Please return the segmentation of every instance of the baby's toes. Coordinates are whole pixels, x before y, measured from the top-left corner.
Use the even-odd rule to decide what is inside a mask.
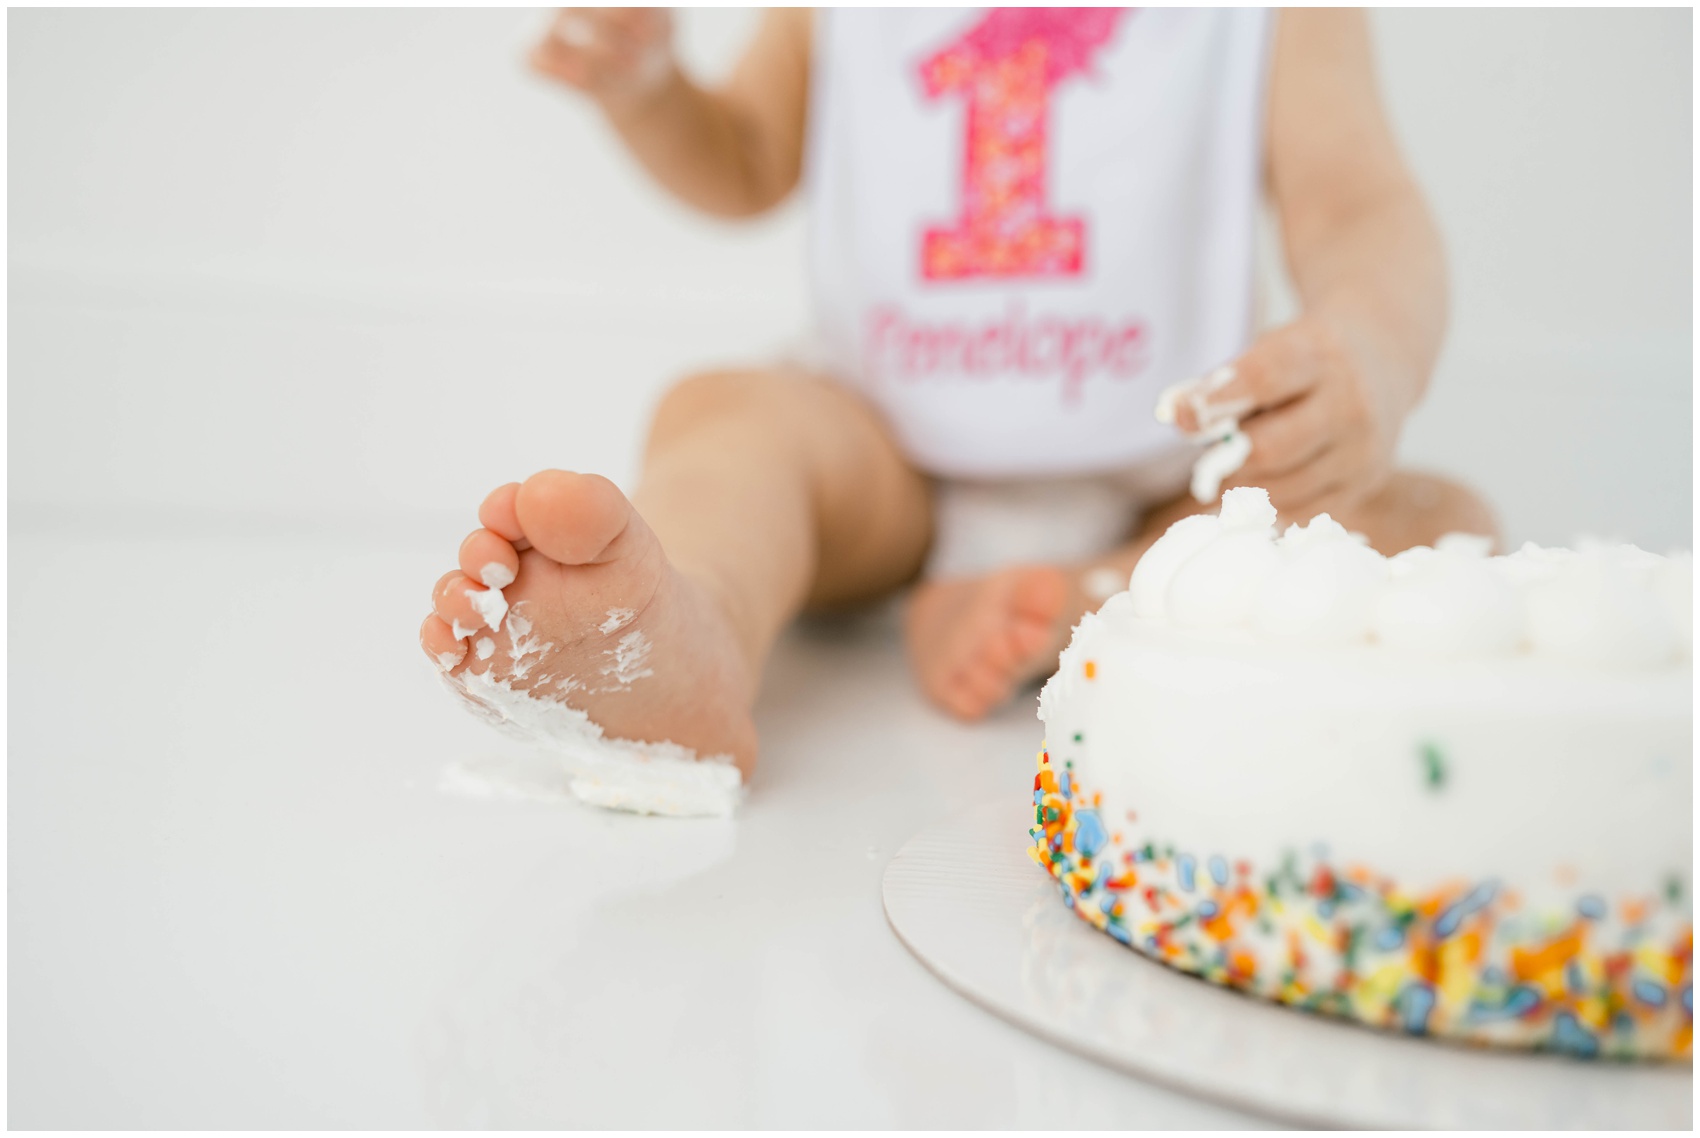
[[[444,672],[451,671],[466,659],[468,644],[463,640],[456,638],[449,624],[435,614],[425,618],[420,630],[420,642],[423,649]]]
[[[447,574],[440,580],[433,593],[433,612],[450,628],[452,636],[458,640],[464,640],[490,624],[480,607],[488,604],[478,599],[490,592],[479,586],[465,574],[457,570]]]
[[[519,524],[516,505],[520,484],[516,482],[503,485],[490,493],[479,508],[479,520],[484,527],[510,542],[516,550],[524,550],[530,547]]]
[[[612,482],[602,476],[547,469],[531,476],[515,494],[517,517],[533,547],[555,562],[567,565],[599,564],[614,560],[632,550],[630,543],[619,543],[619,539],[630,532],[645,531],[628,499]]]
[[[463,542],[459,551],[459,562],[461,570],[466,576],[492,589],[504,589],[516,579],[519,562],[518,553],[507,539],[489,529],[480,529],[469,535]]]
[[[980,719],[1006,696],[1006,686],[999,678],[998,672],[979,660],[960,667],[945,686],[943,702],[947,710],[959,719],[971,722]]]

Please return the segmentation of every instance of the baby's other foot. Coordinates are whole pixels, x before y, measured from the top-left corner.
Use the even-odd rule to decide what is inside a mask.
[[[983,576],[925,582],[917,588],[904,618],[910,659],[924,693],[939,707],[964,720],[978,720],[1009,699],[1019,686],[1052,671],[1068,630],[1063,624],[1074,589],[1069,574],[1051,565],[1006,568]]]
[[[756,736],[750,714],[755,683],[727,618],[708,588],[670,565],[655,535],[618,488],[601,476],[550,470],[492,492],[479,511],[483,527],[466,538],[459,551],[459,568],[438,581],[420,642],[460,694],[498,719],[513,693],[583,711],[608,737],[647,743],[672,742],[704,756],[729,755],[746,776],[756,760]]]

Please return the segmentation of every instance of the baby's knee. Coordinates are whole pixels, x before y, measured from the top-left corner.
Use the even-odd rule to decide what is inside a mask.
[[[773,411],[776,401],[782,398],[787,378],[758,371],[725,370],[697,373],[678,381],[665,393],[657,406],[651,425],[651,440],[669,437],[709,423],[720,422],[729,417],[760,417]]]
[[[1376,547],[1389,554],[1414,545],[1431,545],[1444,534],[1459,532],[1491,537],[1497,550],[1503,546],[1503,537],[1495,511],[1481,494],[1465,484],[1439,475],[1400,470],[1369,505],[1366,529]]]
[[[1421,495],[1425,511],[1444,532],[1460,532],[1491,537],[1497,546],[1501,541],[1502,535],[1497,517],[1485,497],[1467,485],[1441,476],[1411,473],[1406,475],[1411,492]]]

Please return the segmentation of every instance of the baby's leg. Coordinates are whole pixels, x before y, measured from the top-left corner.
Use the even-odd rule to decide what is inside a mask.
[[[910,656],[925,693],[939,706],[964,719],[978,719],[1003,703],[1022,686],[1049,673],[1075,624],[1110,592],[1124,589],[1138,559],[1177,519],[1212,508],[1185,496],[1148,513],[1129,542],[1083,564],[1017,566],[980,576],[929,582],[919,588],[907,614]],[[1460,531],[1500,538],[1493,514],[1481,498],[1462,485],[1429,475],[1399,470],[1380,493],[1336,521],[1367,536],[1376,550],[1389,555],[1417,545],[1432,545],[1443,533]],[[1281,521],[1309,521],[1308,516]]]
[[[563,699],[617,738],[678,743],[702,753],[729,753],[747,773],[756,757],[756,739],[750,713],[763,664],[779,629],[806,604],[848,602],[891,590],[918,572],[931,533],[927,483],[906,464],[877,416],[855,396],[832,383],[769,372],[708,374],[684,381],[665,395],[652,424],[639,488],[630,501],[601,476],[554,470],[494,490],[480,509],[482,525],[460,547],[460,568],[441,579],[420,640],[453,680],[487,673],[537,697]],[[498,587],[517,616],[503,620],[499,602],[483,585]]]
[[[1187,496],[1148,514],[1130,540],[1087,563],[1020,564],[983,574],[928,580],[916,588],[905,619],[910,661],[925,694],[939,707],[964,720],[977,720],[1004,703],[1024,685],[1051,672],[1075,623],[1110,593],[1125,588],[1138,556],[1177,519],[1207,509]]]
[[[1466,486],[1438,476],[1410,471],[1397,471],[1380,493],[1336,519],[1349,530],[1364,534],[1376,550],[1388,556],[1419,545],[1431,545],[1443,535],[1455,531],[1493,538],[1495,550],[1501,552],[1502,536],[1493,511],[1481,497]]]

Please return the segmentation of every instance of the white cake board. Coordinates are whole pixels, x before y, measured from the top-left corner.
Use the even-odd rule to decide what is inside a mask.
[[[1067,909],[1055,882],[1024,852],[1033,811],[1016,800],[980,806],[922,832],[899,850],[883,877],[887,918],[900,940],[947,985],[1005,1019],[1055,1044],[1117,1069],[1194,1094],[1303,1125],[1361,1128],[1689,1129],[1692,1125],[1692,1066],[1579,1061],[1557,1056],[1490,1051],[1395,1035],[1293,1010],[1216,987],[1155,963],[1086,924]]]

